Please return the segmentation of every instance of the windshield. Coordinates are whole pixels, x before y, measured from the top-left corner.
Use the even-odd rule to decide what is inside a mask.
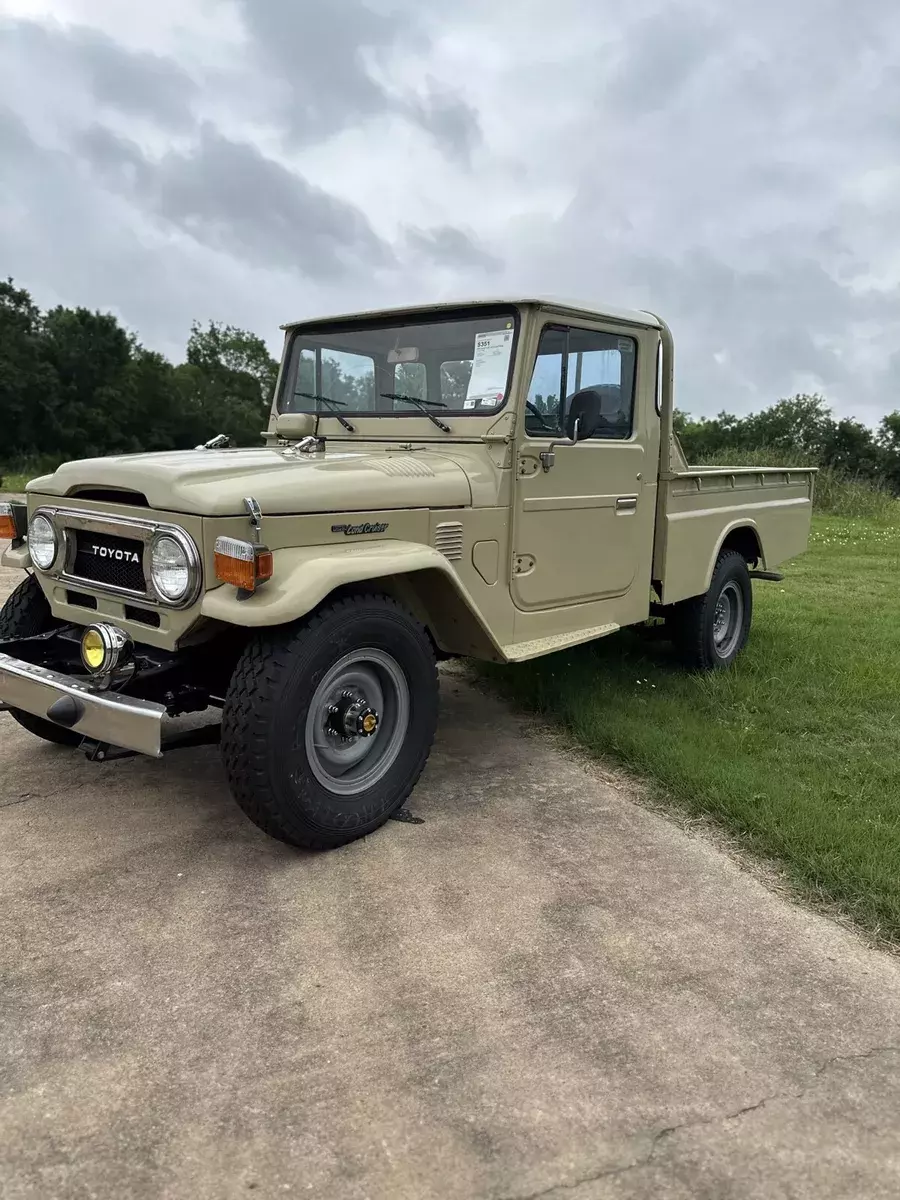
[[[278,412],[318,412],[325,416],[424,416],[492,414],[502,407],[508,396],[518,318],[515,309],[465,309],[439,316],[341,321],[297,330],[292,339],[288,364],[278,402]]]

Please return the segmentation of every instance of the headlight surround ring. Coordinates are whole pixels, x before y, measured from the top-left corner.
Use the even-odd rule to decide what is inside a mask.
[[[60,541],[56,528],[48,516],[38,513],[33,516],[28,526],[28,548],[32,563],[40,570],[45,572],[51,570],[58,556]]]
[[[189,537],[177,530],[170,528],[155,533],[149,544],[149,582],[158,600],[163,604],[184,607],[195,598],[201,582],[200,560],[195,545]]]

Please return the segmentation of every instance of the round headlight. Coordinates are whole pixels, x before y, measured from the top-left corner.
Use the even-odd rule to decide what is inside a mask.
[[[192,583],[190,562],[185,548],[173,537],[162,535],[153,542],[151,549],[151,577],[153,584],[160,596],[169,601],[176,602],[182,600],[188,592]]]
[[[48,570],[52,565],[56,557],[57,549],[57,538],[55,530],[52,524],[45,516],[36,515],[29,524],[28,533],[28,548],[32,562],[42,570]]]

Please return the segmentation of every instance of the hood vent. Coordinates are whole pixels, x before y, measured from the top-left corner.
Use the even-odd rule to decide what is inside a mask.
[[[104,503],[111,503],[144,507],[150,507],[146,496],[142,493],[131,490],[111,488],[76,488],[70,490],[67,494],[70,498],[74,498]]]
[[[429,464],[410,456],[405,457],[373,459],[370,466],[386,475],[396,477],[434,477],[434,470]]]
[[[463,545],[463,526],[461,522],[443,522],[436,525],[434,540],[434,547],[450,561],[456,561],[462,559]]]

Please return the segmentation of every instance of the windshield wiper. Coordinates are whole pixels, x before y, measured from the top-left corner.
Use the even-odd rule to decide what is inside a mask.
[[[427,406],[446,408],[446,404],[440,401],[432,400],[424,400],[409,395],[393,393],[380,393],[382,397],[396,401],[409,403],[416,406],[434,424],[445,433],[452,433],[451,429],[430,411]]]
[[[293,394],[316,401],[317,405],[325,403],[331,407],[333,411],[340,407],[347,407],[346,402],[335,400],[326,396],[303,392],[298,391]],[[342,426],[351,433],[355,432],[355,427],[344,417],[339,412],[335,411],[334,414],[336,418]]]

